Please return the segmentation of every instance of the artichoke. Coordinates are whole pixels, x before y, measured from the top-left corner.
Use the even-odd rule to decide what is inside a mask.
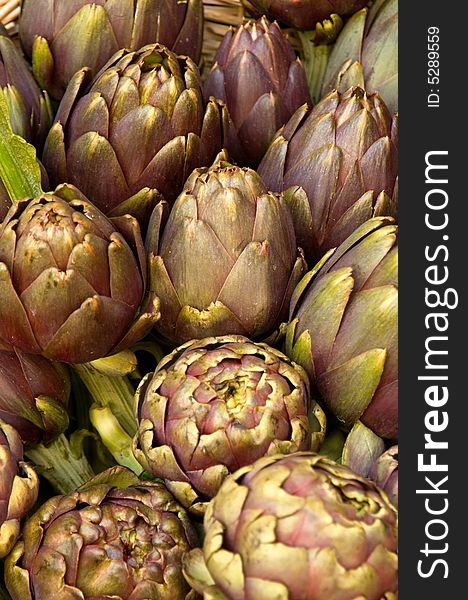
[[[388,495],[395,507],[398,507],[398,444],[390,448],[379,457],[372,467],[369,473],[369,477],[376,482],[378,486],[382,488]]]
[[[86,69],[78,72],[71,82],[61,103],[53,126],[47,139],[43,159],[53,184],[68,182],[74,184],[104,213],[123,214],[130,209],[133,215],[139,206],[146,207],[154,203],[154,190],[158,189],[169,203],[181,192],[188,176],[194,168],[210,164],[224,145],[224,133],[227,129],[227,114],[224,108],[216,101],[203,102],[198,67],[188,58],[178,57],[164,47],[156,44],[134,52],[120,52],[113,57],[88,89]]]
[[[24,525],[21,539],[13,549],[5,564],[5,581],[12,600],[88,599],[107,598],[117,600],[190,600],[196,597],[182,576],[181,561],[183,554],[197,545],[197,536],[185,512],[161,483],[143,483],[131,472],[122,468],[114,468],[103,473],[72,494],[50,498]]]
[[[260,21],[246,21],[235,30],[231,27],[226,34],[217,52],[214,65],[204,85],[205,98],[216,97],[225,102],[232,120],[233,133],[228,148],[230,154],[239,164],[257,167],[277,130],[286,123],[296,110],[305,103],[310,103],[310,95],[304,69],[291,46],[276,23],[271,24],[263,17]]]
[[[8,211],[11,206],[11,202],[10,197],[1,180],[0,181],[0,226]]]
[[[135,410],[140,424],[134,446],[134,455],[147,470],[166,480],[166,484],[183,505],[190,507],[193,512],[203,512],[206,500],[213,497],[228,474],[264,455],[287,454],[301,450],[318,449],[323,434],[324,416],[319,406],[309,399],[309,385],[305,372],[280,352],[262,344],[255,344],[239,335],[191,341],[180,347],[160,362],[155,373],[147,375],[140,384],[135,399]]]
[[[278,20],[285,25],[299,29],[313,29],[317,23],[326,19],[333,14],[337,14],[341,16],[347,16],[352,14],[367,4],[367,0],[242,0],[242,2],[249,13],[257,17],[265,13],[269,18]]]
[[[8,554],[15,543],[20,531],[20,521],[33,506],[37,500],[39,488],[39,480],[34,470],[23,461],[23,447],[19,436],[15,429],[0,419],[0,467],[1,471],[0,486],[0,559]]]
[[[395,216],[397,211],[396,205],[398,164],[397,151],[397,126],[378,94],[369,96],[360,88],[351,88],[343,94],[333,91],[310,111],[305,107],[300,108],[273,141],[258,170],[268,189],[276,192],[287,190],[286,198],[292,208],[299,245],[305,250],[308,259],[317,260],[328,250],[339,245],[360,225],[372,217],[380,215]]]
[[[184,559],[184,574],[191,585],[207,599],[228,600],[346,600],[357,599],[376,600],[397,598],[397,517],[394,509],[375,484],[355,474],[346,467],[310,452],[301,452],[286,457],[276,456],[260,459],[253,465],[242,468],[225,480],[216,497],[210,502],[204,519],[205,537],[203,549],[192,550]]]
[[[70,363],[81,363],[100,358],[125,348],[146,335],[159,317],[158,300],[150,293],[141,307],[145,292],[145,260],[139,228],[131,217],[122,217],[113,224],[72,186],[62,186],[53,193],[16,204],[9,212],[0,229],[0,339],[26,352],[43,355],[50,359]],[[117,225],[125,232],[132,247],[116,229]]]
[[[52,122],[52,109],[47,94],[41,92],[30,71],[27,63],[13,42],[0,24],[0,87],[3,91],[8,105],[13,132],[21,136],[41,149]],[[0,216],[2,211],[0,198]]]
[[[211,167],[195,170],[187,182],[185,189],[174,205],[163,233],[159,240],[160,212],[154,211],[147,241],[152,288],[160,299],[164,318],[157,328],[168,339],[180,343],[193,339],[219,335],[236,334],[257,338],[272,331],[286,315],[292,292],[305,266],[301,253],[297,249],[293,224],[287,205],[281,196],[269,193],[261,178],[251,169],[231,166],[221,161]]]
[[[322,85],[322,93],[324,94],[335,88],[342,91],[353,85],[358,85],[366,89],[368,93],[379,92],[392,114],[398,110],[398,0],[377,0],[370,9],[365,9],[355,14],[347,23],[338,38],[329,58]]]
[[[397,228],[389,218],[373,218],[357,229],[337,250],[326,255],[320,263],[302,279],[294,293],[285,344],[285,353],[308,372],[313,390],[317,392],[343,429],[350,430],[359,419],[378,436],[394,440],[398,438],[398,393],[397,310],[398,306],[397,273],[398,250],[396,244]]]
[[[114,54],[121,49],[136,50],[148,44],[159,42],[167,46],[177,53],[190,55],[196,61],[200,59],[203,29],[203,0],[60,0],[23,0],[19,29],[21,43],[28,56],[32,58],[34,74],[39,84],[55,98],[60,99],[73,75],[83,67],[89,67],[94,76]]]
[[[51,362],[41,356],[25,354],[18,349],[4,350],[0,346],[0,418],[16,429],[24,444],[48,443],[68,427],[68,415],[67,411],[70,388],[70,382],[68,372],[63,365]]]

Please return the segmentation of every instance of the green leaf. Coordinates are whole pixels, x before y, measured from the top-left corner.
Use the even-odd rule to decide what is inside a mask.
[[[41,185],[41,175],[39,165],[36,159],[36,152],[35,148],[18,135],[14,134],[11,127],[9,110],[3,90],[0,87],[0,177],[10,197],[13,202],[29,197],[37,197],[43,192]]]

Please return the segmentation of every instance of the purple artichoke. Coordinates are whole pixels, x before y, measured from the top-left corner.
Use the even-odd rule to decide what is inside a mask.
[[[185,512],[161,483],[142,482],[131,472],[122,468],[114,468],[102,473],[74,493],[49,499],[24,525],[21,539],[13,549],[5,564],[5,581],[12,600],[92,599],[135,600],[194,600],[196,596],[184,579],[181,566],[182,556],[198,544],[196,533]]]
[[[19,28],[20,40],[25,51],[32,59],[34,73],[38,82],[56,99],[60,99],[73,75],[83,67],[89,67],[94,76],[114,54],[121,49],[138,50],[145,45],[158,42],[167,46],[178,54],[190,55],[197,63],[200,57],[203,32],[203,0],[92,0],[23,0]]]
[[[232,137],[228,146],[229,154],[240,164],[256,168],[278,129],[289,120],[298,107],[306,103],[310,103],[310,95],[303,66],[277,24],[263,18],[259,21],[246,21],[235,30],[230,28],[226,34],[217,52],[214,65],[205,83],[204,90],[205,98],[216,97],[225,102],[232,120]]]
[[[0,419],[12,426],[17,430],[24,444],[48,443],[68,427],[68,415],[67,411],[70,388],[70,382],[68,373],[65,367],[57,363],[53,363],[40,356],[25,354],[18,349],[4,350],[0,348]]]
[[[187,178],[194,168],[210,164],[224,145],[224,133],[227,129],[227,112],[218,102],[211,101],[204,105],[198,68],[191,59],[177,56],[163,46],[155,44],[134,52],[120,52],[112,58],[89,88],[86,71],[79,71],[72,80],[60,105],[55,122],[47,139],[43,159],[53,184],[68,182],[76,186],[105,214],[145,213],[155,203],[155,190],[159,191],[170,204],[182,190]]]
[[[329,17],[333,14],[337,14],[341,16],[349,16],[366,5],[368,0],[242,0],[242,2],[249,12],[257,17],[265,13],[271,19],[276,19],[285,25],[299,29],[313,29],[317,23]]]
[[[291,303],[290,321],[287,327],[285,347],[286,354],[305,369],[309,375],[312,389],[336,418],[340,427],[349,431],[359,419],[378,436],[394,440],[398,438],[398,349],[397,228],[389,218],[374,218],[362,225],[334,251],[325,256],[298,284]]]
[[[41,150],[53,119],[52,110],[49,99],[46,93],[42,93],[34,79],[27,63],[14,43],[2,29],[0,24],[0,87],[3,91],[8,105],[13,132],[35,145]],[[0,220],[2,212],[2,201],[0,197]]]
[[[173,207],[163,233],[159,239],[159,214],[155,211],[150,227],[147,243],[151,276],[151,289],[159,296],[164,317],[158,325],[158,330],[169,340],[180,343],[196,338],[230,334],[237,334],[252,338],[267,336],[286,316],[292,292],[305,267],[302,255],[297,248],[293,224],[286,203],[280,195],[270,194],[260,177],[251,169],[235,167],[221,161],[210,168],[195,170]]]
[[[308,259],[317,260],[330,249],[339,245],[358,227],[373,216],[396,216],[396,202],[398,165],[396,121],[392,119],[385,105],[377,94],[369,96],[360,88],[352,88],[343,94],[333,91],[311,110],[300,108],[273,141],[258,170],[268,189],[276,192],[289,191],[285,195],[292,209],[299,244],[305,251]]]
[[[52,194],[44,194],[39,198],[21,202],[11,209],[0,229],[0,339],[26,352],[43,355],[53,360],[71,363],[87,362],[122,350],[145,336],[153,326],[159,315],[157,298],[151,293],[145,298],[146,265],[139,228],[132,217],[122,217],[112,223],[74,188],[63,185]],[[117,229],[117,225],[126,233],[132,248]]]
[[[39,488],[39,480],[34,470],[23,461],[23,448],[21,440],[15,429],[0,419],[0,466],[1,470],[0,485],[0,558],[5,557],[13,547],[20,532],[20,521],[33,506],[37,500]]]
[[[398,508],[398,444],[390,448],[379,457],[372,467],[369,473],[369,477],[376,482],[378,486],[382,488],[386,492],[394,506]]]
[[[135,409],[140,424],[134,446],[134,455],[148,471],[165,479],[166,484],[183,505],[195,512],[203,512],[206,500],[213,497],[228,474],[264,455],[287,454],[301,450],[318,449],[324,434],[325,417],[319,406],[309,398],[309,387],[306,373],[281,353],[263,344],[254,344],[239,335],[191,341],[180,347],[160,362],[155,373],[147,375],[140,385],[135,398]]]

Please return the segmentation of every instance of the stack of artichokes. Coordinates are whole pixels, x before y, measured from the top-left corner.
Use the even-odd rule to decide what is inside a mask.
[[[0,586],[0,596],[18,600],[272,600],[397,599],[398,414],[397,315],[398,283],[397,4],[391,0],[363,1],[228,0],[245,19],[229,29],[214,53],[202,0],[23,0],[16,35],[0,27]]]

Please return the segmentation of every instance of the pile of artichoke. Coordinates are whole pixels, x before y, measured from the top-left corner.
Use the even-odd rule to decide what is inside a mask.
[[[213,46],[202,0],[23,0],[16,30],[0,28],[0,595],[13,600],[377,600],[398,598],[398,372],[397,357],[398,259],[397,4],[392,0],[228,0],[242,16],[207,60],[206,49]]]

